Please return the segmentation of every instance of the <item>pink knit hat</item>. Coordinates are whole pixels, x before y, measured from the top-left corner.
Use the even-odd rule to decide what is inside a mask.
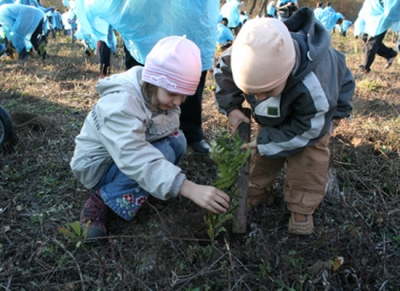
[[[195,43],[183,37],[177,36],[172,36],[160,39],[147,56],[142,74],[142,80],[162,88],[168,91],[179,94],[189,96],[195,94],[200,78],[202,69],[201,64],[200,50]]]
[[[263,93],[274,89],[285,82],[295,66],[295,61],[296,55],[294,45],[290,33],[287,28],[281,21],[271,18],[259,18],[247,21],[240,31],[232,46],[231,61],[232,74],[235,84],[243,91],[247,93]]]

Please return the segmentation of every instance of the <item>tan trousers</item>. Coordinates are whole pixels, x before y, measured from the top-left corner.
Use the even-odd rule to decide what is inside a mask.
[[[302,214],[313,214],[314,210],[319,206],[325,195],[325,189],[327,180],[330,155],[330,151],[328,147],[329,142],[332,132],[328,132],[315,144],[306,148],[300,152],[287,158],[273,159],[263,157],[257,152],[251,160],[249,179],[249,190],[248,195],[250,199],[267,192],[272,186],[274,181],[287,160],[286,177],[284,187],[284,199],[290,211]],[[333,130],[340,122],[336,122],[332,127]]]

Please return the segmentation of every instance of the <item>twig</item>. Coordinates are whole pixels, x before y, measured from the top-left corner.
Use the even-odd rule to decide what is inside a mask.
[[[86,291],[85,290],[84,282],[81,270],[78,263],[72,253],[66,249],[66,248],[62,243],[55,239],[53,239],[52,242],[57,245],[65,251],[70,257],[74,262],[77,268],[78,273],[81,281],[81,287],[82,291]]]
[[[222,268],[218,268],[218,269],[206,271],[205,272],[201,272],[191,276],[189,276],[185,279],[182,279],[180,280],[178,275],[175,272],[171,271],[173,273],[173,277],[176,277],[176,279],[173,279],[171,285],[172,287],[177,285],[178,284],[182,284],[196,278],[200,276],[207,275],[218,272],[223,270]]]
[[[231,266],[229,270],[228,271],[228,290],[231,290],[231,283],[230,272],[233,271],[234,271],[235,265],[233,263],[229,244],[225,237],[224,236],[224,240],[230,263]]]
[[[149,239],[149,236],[135,235],[122,235],[118,236],[108,236],[103,238],[113,239],[126,238],[139,239],[137,238],[145,239]],[[212,240],[210,239],[205,239],[189,238],[169,237],[167,237],[167,239],[172,240],[190,241],[203,242],[210,242],[211,244]],[[165,236],[163,235],[158,235],[156,236],[152,236],[151,239],[156,240],[165,240]],[[100,239],[103,237],[99,237],[95,239]],[[160,237],[158,238],[155,237]]]

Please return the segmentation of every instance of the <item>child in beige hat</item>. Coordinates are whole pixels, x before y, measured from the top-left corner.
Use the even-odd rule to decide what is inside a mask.
[[[270,18],[262,18],[249,20],[239,33],[233,45],[221,57],[214,71],[216,83],[216,99],[219,110],[228,116],[228,122],[234,134],[241,122],[250,122],[240,110],[245,99],[251,105],[254,118],[259,126],[256,139],[246,145],[254,149],[250,168],[248,202],[249,208],[262,202],[272,203],[274,199],[269,190],[283,166],[287,163],[284,190],[284,199],[291,214],[289,222],[289,232],[298,235],[307,235],[313,233],[314,225],[312,215],[324,197],[330,154],[328,146],[334,122],[349,116],[352,110],[351,102],[355,87],[354,78],[346,65],[345,56],[330,46],[330,35],[314,17],[313,11],[306,6],[296,12],[291,18],[284,22]]]

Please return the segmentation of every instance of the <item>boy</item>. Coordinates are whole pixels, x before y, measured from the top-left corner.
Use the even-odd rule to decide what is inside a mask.
[[[262,201],[273,202],[273,197],[268,190],[287,160],[287,173],[284,188],[284,198],[291,213],[288,232],[299,235],[307,235],[313,232],[314,227],[312,214],[324,197],[330,154],[328,145],[332,130],[333,120],[337,126],[339,120],[349,116],[352,110],[351,102],[355,87],[354,79],[346,64],[344,55],[330,47],[330,33],[315,19],[312,9],[305,7],[296,12],[291,18],[283,22],[270,18],[250,19],[243,28],[232,46],[222,56],[213,73],[217,84],[216,99],[220,112],[228,115],[228,122],[234,133],[241,122],[250,122],[240,110],[245,99],[250,103],[259,128],[257,138],[248,144],[255,152],[252,158],[249,179],[248,206],[255,206]]]

